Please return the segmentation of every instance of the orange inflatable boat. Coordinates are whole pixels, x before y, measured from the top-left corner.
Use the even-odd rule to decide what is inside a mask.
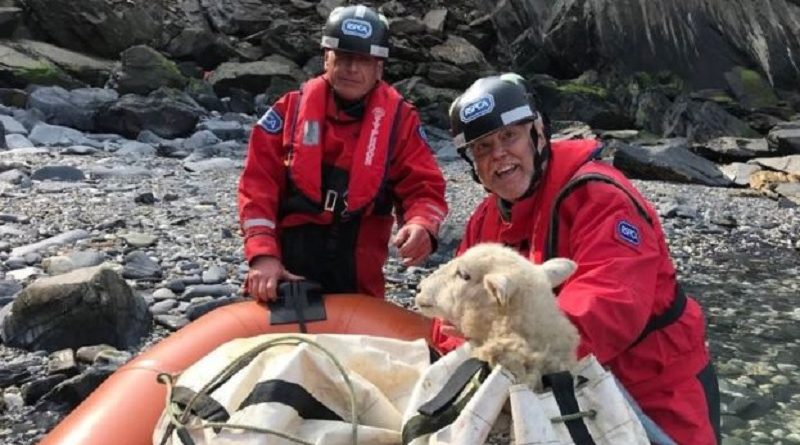
[[[194,321],[157,344],[115,372],[44,438],[40,445],[151,445],[154,427],[165,405],[166,387],[155,380],[161,372],[179,373],[220,345],[233,339],[269,333],[295,333],[300,331],[298,323],[274,325],[269,324],[269,308],[249,300],[219,308]],[[402,308],[384,300],[356,294],[326,295],[324,302],[326,320],[306,321],[305,325],[309,333],[334,333],[382,336],[406,340],[425,338],[430,343],[431,321],[417,313]]]

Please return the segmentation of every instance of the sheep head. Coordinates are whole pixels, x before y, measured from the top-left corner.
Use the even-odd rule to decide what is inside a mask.
[[[565,281],[578,268],[573,261],[561,258],[552,259],[540,265],[535,265],[515,251],[499,244],[486,243],[474,246],[458,257],[443,265],[420,283],[420,290],[416,297],[416,304],[424,315],[443,318],[453,324],[470,340],[479,344],[488,336],[493,323],[499,321],[507,323],[516,320],[524,324],[523,317],[510,317],[506,315],[526,311],[535,311],[549,313],[557,309],[552,289]],[[539,298],[528,298],[530,293],[545,294]],[[512,330],[525,326],[508,326]]]

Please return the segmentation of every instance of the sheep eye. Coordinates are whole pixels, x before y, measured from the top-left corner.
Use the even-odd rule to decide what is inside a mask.
[[[457,269],[456,272],[456,276],[464,280],[469,281],[471,277],[470,276],[469,274],[459,269]]]

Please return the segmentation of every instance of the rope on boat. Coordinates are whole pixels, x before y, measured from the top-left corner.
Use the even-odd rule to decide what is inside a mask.
[[[208,395],[223,384],[261,353],[273,347],[286,345],[295,346],[305,343],[323,352],[334,364],[340,372],[349,391],[350,406],[351,410],[352,440],[353,445],[357,445],[357,434],[358,426],[355,390],[345,369],[338,359],[324,347],[315,341],[299,336],[290,335],[271,339],[254,347],[238,357],[224,368],[196,393],[193,396],[183,410],[171,400],[177,377],[168,373],[160,373],[157,377],[158,382],[166,385],[167,389],[165,409],[171,425],[179,429],[192,429],[221,428],[242,430],[274,435],[301,445],[313,445],[315,444],[278,431],[252,425],[244,425],[219,422],[205,422],[201,420],[199,425],[187,425],[194,404],[200,395]],[[167,434],[171,433],[168,429]]]

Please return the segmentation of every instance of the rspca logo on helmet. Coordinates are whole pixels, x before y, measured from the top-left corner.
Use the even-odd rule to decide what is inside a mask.
[[[341,27],[343,33],[346,35],[354,36],[366,39],[372,35],[372,25],[367,21],[356,19],[349,18],[344,20]]]
[[[639,246],[640,240],[639,231],[637,227],[630,223],[624,220],[622,220],[617,223],[617,233],[620,238],[624,241],[630,244],[635,246]]]
[[[262,117],[257,123],[268,133],[272,134],[276,134],[280,133],[283,127],[283,121],[276,111],[271,107]]]
[[[478,99],[467,104],[460,110],[460,119],[464,124],[472,121],[491,112],[494,108],[495,104],[494,97],[488,94],[478,98]]]

